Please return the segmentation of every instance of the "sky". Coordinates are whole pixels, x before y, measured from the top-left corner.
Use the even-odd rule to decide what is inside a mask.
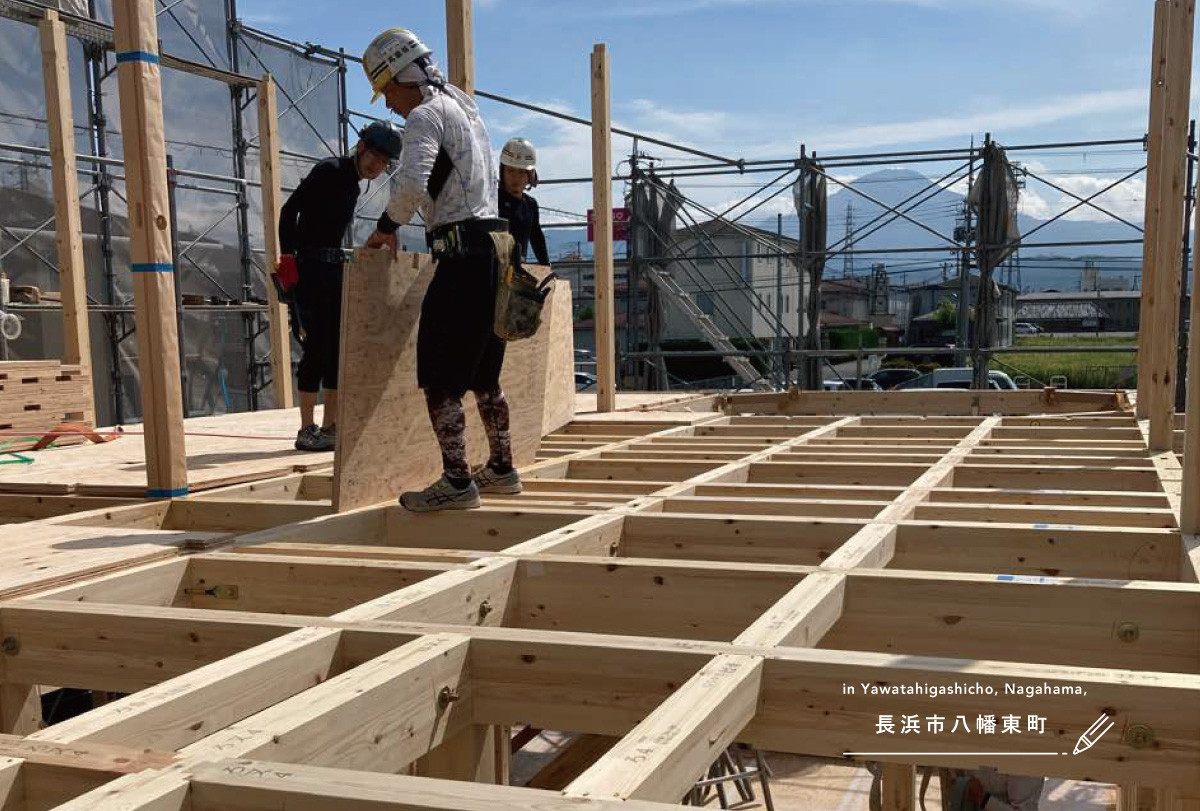
[[[589,56],[594,43],[606,42],[612,65],[612,114],[615,125],[736,158],[790,158],[804,145],[819,154],[961,147],[989,132],[1003,144],[1142,137],[1146,130],[1153,2],[1128,0],[604,0],[474,0],[475,80],[478,89],[590,118]],[[250,24],[288,38],[360,52],[380,30],[394,25],[410,28],[426,41],[444,66],[445,42],[444,2],[238,0],[239,15]],[[591,138],[588,128],[486,101],[481,105],[496,149],[514,134],[531,138],[539,148],[541,177],[590,176]],[[1140,148],[1063,149],[1028,159],[1030,168],[1051,173],[1054,182],[1085,197],[1145,161]],[[748,176],[693,181],[687,192],[711,207],[738,200],[768,177]],[[590,205],[590,185],[542,186],[536,193],[542,205],[578,215]],[[1105,204],[1137,222],[1142,218],[1144,183],[1141,175],[1101,198]],[[1022,212],[1046,217],[1073,201],[1048,187],[1031,185],[1023,196]],[[368,81],[353,67],[348,92],[352,109],[370,110]],[[652,145],[643,151],[679,166],[695,159]],[[787,194],[758,210],[762,216],[791,211]],[[614,137],[614,166],[629,158],[630,140]],[[1103,215],[1085,208],[1071,216],[1096,220]],[[878,168],[845,171],[846,179]]]

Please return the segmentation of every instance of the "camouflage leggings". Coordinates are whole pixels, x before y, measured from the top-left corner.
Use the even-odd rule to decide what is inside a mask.
[[[426,390],[425,394],[428,411],[433,429],[441,450],[444,472],[447,477],[463,479],[471,477],[465,441],[465,414],[461,398],[436,390]],[[476,398],[482,423],[487,434],[490,450],[489,465],[496,467],[507,467],[512,465],[509,406],[502,390],[498,388],[490,392],[476,392]]]

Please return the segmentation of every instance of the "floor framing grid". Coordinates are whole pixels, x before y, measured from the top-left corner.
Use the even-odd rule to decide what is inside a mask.
[[[884,779],[912,780],[911,764],[976,767],[1157,789],[1163,808],[1192,808],[1200,786],[1200,552],[1178,529],[1179,459],[1147,450],[1146,429],[1118,398],[1066,396],[1046,412],[992,413],[979,399],[954,416],[898,413],[895,399],[842,397],[826,414],[789,395],[747,395],[670,404],[659,410],[582,416],[545,439],[520,496],[488,496],[480,511],[418,516],[390,504],[331,514],[328,473],[304,473],[225,488],[166,504],[112,505],[20,525],[46,533],[98,529],[189,537],[155,559],[30,585],[0,607],[0,809],[263,811],[269,809],[648,808],[677,804],[727,745],[889,764]],[[579,763],[561,792],[495,784],[507,780],[510,730],[526,726],[610,738]],[[48,726],[39,722],[39,686],[78,688],[106,695],[92,710]],[[1090,748],[1074,755],[1077,738],[1103,715],[1114,727]],[[1019,717],[1017,733],[975,731],[978,717]],[[970,736],[947,730],[958,716],[970,720]],[[902,719],[916,717],[920,732],[899,735]],[[888,807],[904,805],[905,790],[892,790]],[[897,734],[880,732],[884,715],[894,720]],[[878,693],[899,686],[920,686],[911,694]],[[1028,717],[1042,718],[1043,731],[1026,730]]]

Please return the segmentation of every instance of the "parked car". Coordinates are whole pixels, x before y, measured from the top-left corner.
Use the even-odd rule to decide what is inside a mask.
[[[903,389],[970,388],[972,384],[975,371],[969,367],[952,367],[938,369],[907,382],[901,384],[896,388]],[[1010,376],[1003,372],[991,370],[989,374],[989,387],[1006,390],[1014,390],[1018,388]]]
[[[870,378],[847,378],[843,379],[824,380],[823,386],[826,391],[838,391],[861,390],[879,391],[881,388],[878,383]]]
[[[870,377],[881,389],[886,390],[896,388],[901,384],[920,377],[921,373],[915,369],[909,368],[887,368],[875,372]]]
[[[583,391],[595,385],[597,381],[595,376],[591,374],[582,372],[575,372],[575,381],[577,391]]]
[[[1015,322],[1013,326],[1015,335],[1036,335],[1041,334],[1044,330],[1037,325],[1027,322]]]

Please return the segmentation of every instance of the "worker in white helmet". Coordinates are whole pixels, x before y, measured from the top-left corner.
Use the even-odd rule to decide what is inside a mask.
[[[389,108],[406,119],[401,160],[393,195],[366,246],[397,248],[396,231],[420,209],[425,222],[427,241],[438,264],[422,304],[417,351],[417,375],[443,458],[443,476],[423,491],[403,493],[399,502],[406,508],[418,512],[479,507],[481,493],[519,494],[522,485],[513,464],[509,428],[509,408],[499,382],[506,344],[495,335],[496,250],[493,235],[500,231],[507,241],[507,222],[497,216],[497,171],[486,126],[473,99],[448,83],[430,58],[431,52],[411,31],[395,27],[379,35],[365,50],[364,68],[377,98],[383,95]],[[490,443],[489,461],[472,475],[466,451],[463,395],[472,390]]]
[[[507,220],[521,259],[525,259],[531,246],[536,262],[541,265],[550,265],[545,236],[540,225],[540,214],[537,201],[525,192],[530,188],[536,187],[538,182],[536,149],[528,139],[516,137],[506,143],[500,155],[500,177],[498,206],[500,216]]]

